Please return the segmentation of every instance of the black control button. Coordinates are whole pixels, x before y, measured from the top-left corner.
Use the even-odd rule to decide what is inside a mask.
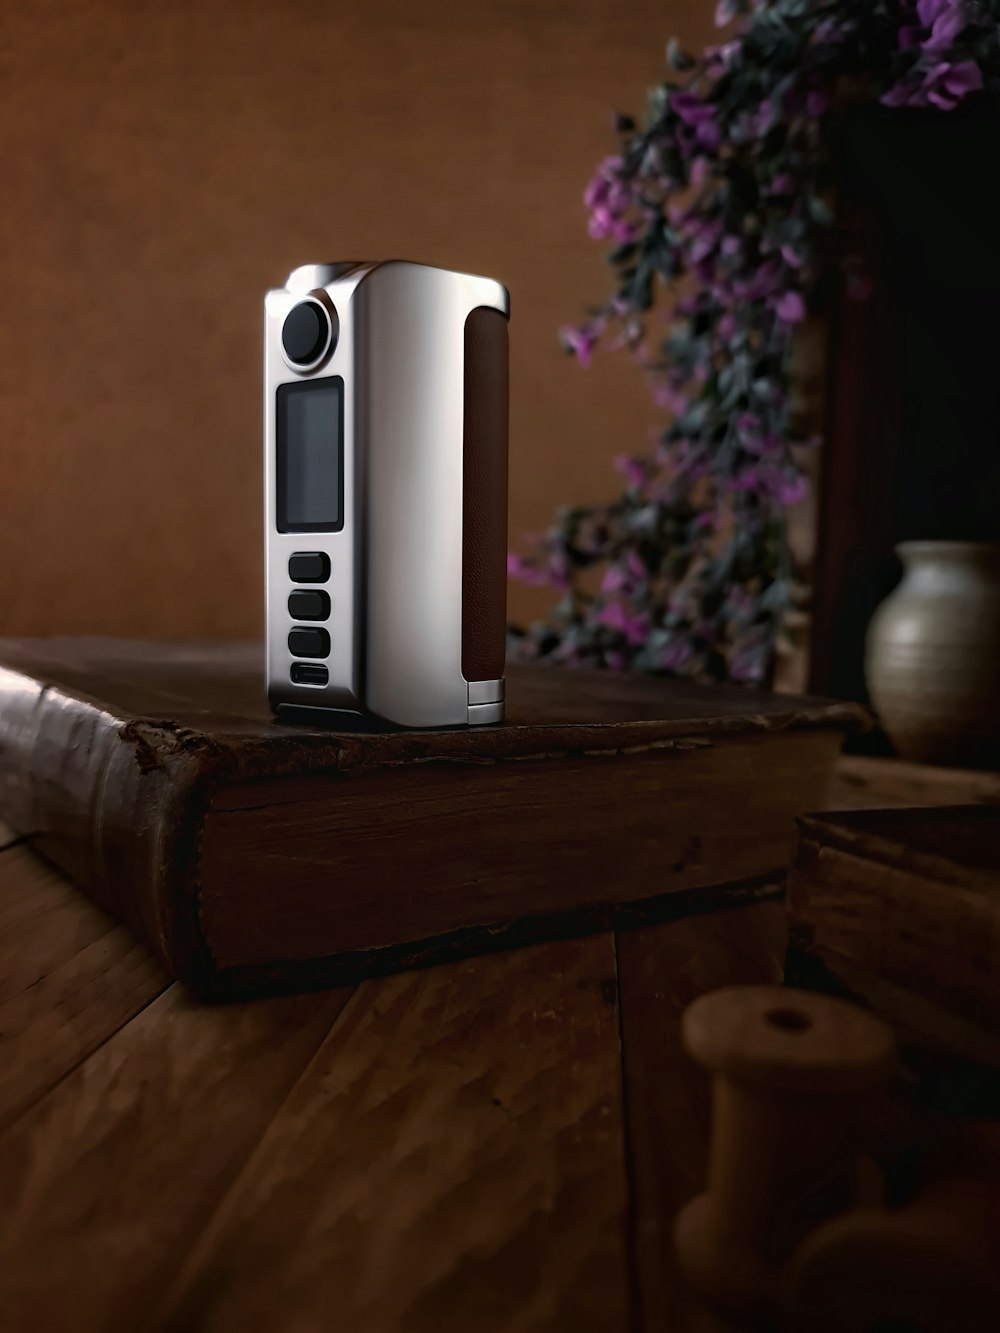
[[[317,663],[294,662],[291,668],[291,681],[296,684],[313,685],[327,685],[329,680],[329,672],[327,666]]]
[[[317,590],[295,589],[290,594],[288,600],[288,610],[292,619],[312,621],[325,620],[329,618],[331,606],[330,597],[325,591]]]
[[[317,658],[324,658],[330,655],[330,635],[325,629],[317,628],[293,628],[288,634],[288,647],[291,654],[296,657]]]
[[[326,582],[330,576],[330,561],[328,556],[321,552],[296,552],[289,558],[288,567],[289,576],[293,582],[307,583]]]
[[[294,306],[285,318],[282,328],[282,344],[288,360],[297,365],[310,366],[324,354],[331,340],[331,322],[327,311],[315,301],[302,301]]]

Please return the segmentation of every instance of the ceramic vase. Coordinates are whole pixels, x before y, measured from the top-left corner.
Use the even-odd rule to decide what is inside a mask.
[[[1000,767],[1000,545],[936,541],[905,542],[896,549],[905,569],[900,584],[876,611],[869,628],[866,646],[866,674],[872,702],[895,749],[904,757],[925,762],[973,767]]]

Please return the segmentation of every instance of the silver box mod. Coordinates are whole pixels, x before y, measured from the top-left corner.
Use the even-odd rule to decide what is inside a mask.
[[[275,711],[331,709],[330,725],[347,713],[403,727],[435,727],[503,720],[506,575],[508,369],[507,346],[508,292],[493,280],[407,262],[315,264],[298,268],[265,301],[265,443],[267,691]]]

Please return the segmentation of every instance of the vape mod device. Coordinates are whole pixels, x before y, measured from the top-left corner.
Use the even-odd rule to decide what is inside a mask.
[[[394,260],[300,266],[265,301],[265,461],[268,696],[278,715],[294,716],[294,709],[328,709],[333,727],[349,713],[393,726],[430,727],[499,722],[503,718],[506,598],[507,427],[508,411],[507,291],[495,280]]]

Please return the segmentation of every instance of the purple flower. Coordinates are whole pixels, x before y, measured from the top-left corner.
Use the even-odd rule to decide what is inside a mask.
[[[727,69],[741,48],[741,42],[738,38],[721,44],[707,46],[704,51],[704,58],[713,65],[720,65]]]
[[[592,326],[581,328],[573,326],[564,326],[560,332],[561,341],[566,348],[575,354],[581,365],[585,367],[589,365],[591,361],[593,350],[598,340],[600,330]]]
[[[670,107],[690,133],[678,133],[678,143],[684,153],[696,152],[712,154],[717,152],[721,143],[721,130],[715,119],[716,109],[691,90],[681,90],[670,94]]]
[[[588,209],[592,209],[606,200],[612,182],[618,181],[618,173],[622,164],[621,156],[613,155],[605,158],[584,191],[584,204]]]
[[[639,233],[639,229],[638,225],[630,221],[619,219],[612,224],[611,233],[615,241],[618,245],[634,240]]]
[[[973,60],[952,64],[943,62],[935,66],[925,77],[924,84],[927,100],[942,109],[953,109],[966,95],[983,87],[983,77],[979,67]]]
[[[949,49],[967,25],[967,18],[959,7],[940,13],[933,23],[931,34],[922,44],[924,51],[930,54],[939,54]]]
[[[756,300],[774,293],[778,284],[780,276],[780,268],[777,262],[769,259],[760,266],[749,282],[734,282],[733,287],[734,294],[738,300]]]
[[[723,225],[720,219],[707,222],[698,220],[691,230],[693,238],[689,257],[692,264],[696,265],[702,263],[715,249],[721,235]]]
[[[625,476],[631,486],[639,488],[644,485],[648,477],[648,466],[643,460],[624,455],[617,455],[614,461],[615,470]]]
[[[616,234],[625,224],[622,220],[633,204],[632,193],[627,183],[621,179],[620,172],[622,161],[617,155],[605,158],[584,191],[584,203],[590,214],[588,228],[592,237],[599,239]]]
[[[743,413],[737,418],[736,428],[740,444],[744,451],[757,457],[778,453],[780,447],[780,438],[772,432],[764,432],[759,418],[754,413]]]
[[[708,158],[702,155],[698,155],[691,163],[689,174],[689,180],[691,185],[698,187],[702,185],[708,177],[710,168],[710,162]]]
[[[763,457],[780,455],[782,449],[782,441],[780,436],[773,432],[767,432],[756,442],[758,455]],[[753,453],[748,444],[747,449]]]
[[[548,583],[548,577],[545,571],[541,569],[533,562],[515,553],[509,553],[507,557],[507,572],[509,577],[516,579],[530,586],[542,586]]]
[[[819,23],[813,33],[813,42],[818,45],[837,44],[842,40],[845,29],[841,22],[831,19],[826,19]]]
[[[618,565],[612,564],[607,569],[602,578],[600,586],[601,593],[613,594],[625,587],[628,581],[625,573]]]
[[[805,477],[801,474],[792,475],[785,473],[773,485],[773,495],[782,505],[789,506],[794,505],[804,499],[807,492],[807,483]]]
[[[926,28],[930,28],[941,15],[956,7],[956,0],[917,0],[917,14],[921,24]]]
[[[729,664],[730,677],[735,681],[745,683],[758,683],[764,676],[764,655],[760,646],[736,652]]]
[[[715,11],[714,18],[715,26],[721,28],[727,26],[734,20],[740,10],[737,0],[718,0]]]
[[[567,589],[570,585],[570,568],[568,559],[562,550],[548,552],[547,563],[547,579],[550,584],[561,589]]]
[[[718,24],[734,23],[693,67],[682,88],[668,83],[642,130],[626,128],[627,156],[602,161],[584,194],[591,235],[644,251],[614,261],[619,296],[562,333],[564,343],[586,366],[599,347],[621,346],[637,357],[661,409],[655,439],[614,461],[624,479],[613,502],[566,507],[527,559],[511,556],[511,576],[566,589],[544,624],[536,624],[525,638],[538,656],[621,669],[651,669],[755,681],[766,677],[788,604],[787,583],[775,579],[774,520],[806,494],[796,432],[790,422],[787,348],[796,325],[810,317],[807,300],[815,270],[829,259],[815,240],[833,223],[829,208],[808,184],[821,176],[827,152],[819,131],[841,86],[850,98],[874,80],[888,105],[950,109],[991,80],[996,0],[897,0],[884,4],[793,4],[805,16],[789,61],[774,66],[754,40],[772,0],[712,0]],[[842,269],[852,296],[865,279],[857,259],[844,259]],[[657,313],[647,309],[648,275],[655,275]]]
[[[925,72],[922,84],[916,86],[903,83],[897,85],[882,96],[882,103],[891,107],[934,105],[943,110],[951,110],[970,93],[983,88],[983,76],[979,67],[973,60],[955,63],[940,62]]]
[[[676,416],[681,416],[688,410],[689,400],[687,396],[669,384],[659,384],[656,389],[654,395],[654,400],[658,406],[665,408]]]
[[[618,631],[623,635],[630,646],[641,646],[648,634],[650,618],[646,615],[630,615],[620,602],[614,601],[603,605],[596,618],[598,623],[605,625]]]
[[[714,122],[715,110],[713,106],[705,102],[695,93],[689,90],[681,90],[671,93],[670,98],[670,106],[677,116],[687,125],[694,128],[709,122]]]
[[[801,294],[795,290],[789,289],[781,294],[774,303],[774,308],[778,318],[787,323],[794,324],[804,320],[806,313],[805,303]]]
[[[910,86],[902,82],[895,85],[881,96],[880,100],[882,104],[893,108],[900,108],[910,105],[919,105],[922,101],[922,89]]]
[[[666,670],[681,671],[691,659],[693,655],[693,646],[688,639],[675,638],[663,651],[660,661],[661,666]]]
[[[604,205],[599,205],[592,213],[588,221],[588,231],[592,239],[598,240],[611,236],[617,240],[621,231],[630,227],[629,223],[622,220],[620,216]]]
[[[727,483],[731,491],[735,493],[756,491],[765,489],[763,480],[764,475],[759,467],[755,466],[745,467],[737,474],[728,479]]]

